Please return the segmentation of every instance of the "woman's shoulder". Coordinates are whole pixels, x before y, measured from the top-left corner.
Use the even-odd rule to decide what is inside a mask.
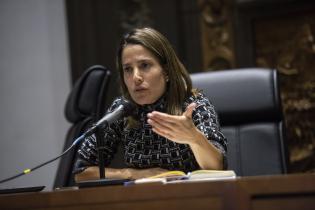
[[[212,104],[210,100],[202,91],[198,90],[193,90],[189,97],[187,98],[185,102],[187,102],[184,104],[190,105],[188,104],[195,103],[198,105],[211,105],[212,107]]]

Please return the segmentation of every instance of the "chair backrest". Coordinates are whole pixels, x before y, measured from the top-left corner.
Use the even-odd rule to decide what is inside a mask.
[[[72,125],[67,134],[64,147],[65,151],[72,143],[78,137],[93,123],[102,117],[106,111],[105,106],[105,94],[106,94],[110,76],[110,71],[106,68],[100,65],[94,65],[87,69],[76,82],[68,97],[65,107],[65,114],[66,118]],[[55,180],[54,187],[64,187],[73,185],[72,169],[74,164],[75,156],[77,148],[74,148],[64,156],[60,160]]]
[[[192,81],[195,88],[201,89],[214,105],[219,115],[222,131],[225,135],[228,141],[228,150],[227,154],[228,168],[234,170],[238,175],[243,176],[274,174],[287,173],[287,163],[288,159],[284,133],[284,126],[278,82],[277,74],[276,70],[257,68],[249,68],[247,69],[241,69],[218,71],[191,74]]]

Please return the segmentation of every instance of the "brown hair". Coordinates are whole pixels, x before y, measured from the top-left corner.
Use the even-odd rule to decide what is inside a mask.
[[[137,44],[141,45],[150,51],[157,58],[159,62],[169,79],[167,86],[167,92],[166,97],[167,105],[166,109],[167,113],[171,114],[178,115],[182,114],[182,105],[186,97],[191,94],[192,90],[192,83],[189,74],[184,66],[180,61],[177,56],[174,50],[169,42],[162,34],[155,30],[151,28],[139,28],[131,31],[124,36],[119,46],[117,54],[117,58],[116,62],[119,72],[123,96],[128,99],[132,100],[130,96],[127,88],[124,82],[124,79],[122,63],[122,52],[125,46],[129,44]]]

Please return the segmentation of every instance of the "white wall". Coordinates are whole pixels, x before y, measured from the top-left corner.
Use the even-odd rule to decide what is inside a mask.
[[[70,88],[70,78],[68,48],[64,0],[0,0],[0,168],[0,179],[3,179],[55,157],[62,152],[66,132],[69,126],[64,117],[63,111],[66,98]],[[47,191],[52,188],[58,163],[57,161],[32,173],[6,183],[0,184],[0,188],[7,188],[45,185]]]

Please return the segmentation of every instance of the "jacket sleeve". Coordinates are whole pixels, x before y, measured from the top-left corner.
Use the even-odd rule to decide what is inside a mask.
[[[228,168],[227,167],[227,161],[226,157],[227,149],[227,140],[221,131],[218,116],[213,105],[211,103],[208,98],[207,98],[202,94],[200,94],[194,102],[197,104],[192,116],[194,124],[205,136],[209,141],[211,143],[220,151],[223,156],[223,161],[224,169]]]

